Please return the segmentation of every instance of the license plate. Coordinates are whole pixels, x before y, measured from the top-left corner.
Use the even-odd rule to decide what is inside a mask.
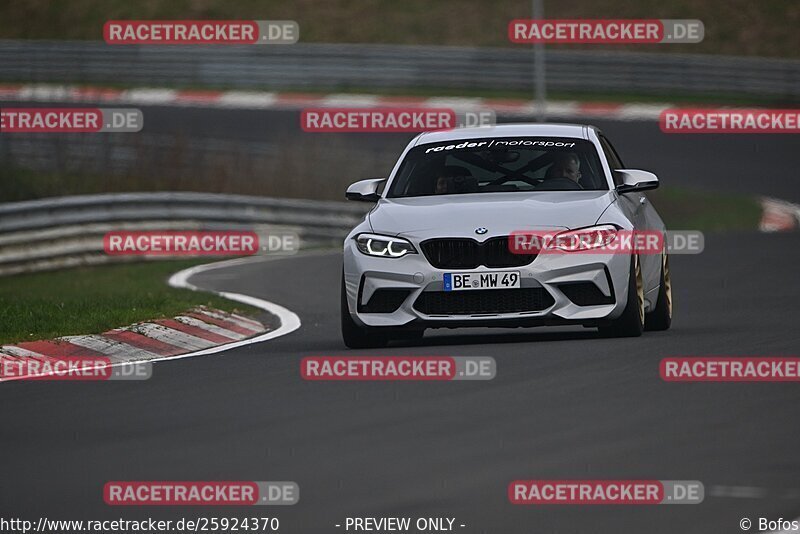
[[[455,273],[444,273],[444,291],[492,289],[501,289],[520,288],[520,275],[518,271],[507,272]]]

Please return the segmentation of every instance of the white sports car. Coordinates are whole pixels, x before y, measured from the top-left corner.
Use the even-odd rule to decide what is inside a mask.
[[[393,338],[421,337],[426,328],[482,326],[502,327],[573,324],[599,328],[603,334],[618,336],[640,336],[643,330],[664,330],[670,327],[672,312],[671,280],[666,250],[621,253],[608,244],[621,232],[665,232],[664,223],[642,192],[659,186],[655,175],[646,171],[625,169],[615,149],[597,128],[584,125],[550,124],[510,124],[491,127],[422,133],[407,145],[388,179],[363,180],[348,187],[347,198],[377,203],[345,239],[341,299],[341,323],[344,342],[350,348],[380,347]],[[512,246],[513,235],[538,233],[555,235],[543,248],[527,249]]]

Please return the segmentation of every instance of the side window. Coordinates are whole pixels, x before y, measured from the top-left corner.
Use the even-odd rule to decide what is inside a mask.
[[[606,158],[612,171],[616,169],[620,169],[625,168],[617,153],[606,137],[601,135],[599,138]],[[620,185],[616,176],[614,175],[613,177],[615,185]]]

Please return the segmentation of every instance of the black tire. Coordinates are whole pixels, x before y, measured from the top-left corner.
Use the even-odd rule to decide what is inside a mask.
[[[612,321],[610,325],[600,327],[599,330],[601,334],[607,337],[637,337],[641,336],[644,329],[645,316],[644,311],[644,296],[643,281],[640,261],[638,255],[633,255],[631,261],[628,289],[628,293],[625,309],[620,317]]]
[[[671,325],[673,310],[671,275],[669,265],[669,259],[667,254],[662,255],[662,265],[659,290],[657,298],[657,304],[653,311],[646,316],[645,323],[645,331],[663,331],[669,329]]]
[[[340,310],[342,339],[347,347],[353,349],[376,348],[381,348],[387,345],[389,340],[388,336],[383,333],[375,332],[376,328],[364,327],[355,323],[350,314],[347,299],[344,278],[342,275],[341,292],[341,306]]]

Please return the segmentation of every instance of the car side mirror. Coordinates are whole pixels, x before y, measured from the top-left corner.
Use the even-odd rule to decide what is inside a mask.
[[[379,187],[387,180],[384,178],[377,178],[373,179],[368,179],[359,181],[352,184],[347,188],[345,197],[349,200],[373,202],[377,202],[381,197],[378,191]]]
[[[631,169],[613,170],[616,179],[622,183],[616,187],[616,191],[621,194],[637,191],[643,191],[655,189],[659,186],[659,181],[656,175],[648,171]]]

